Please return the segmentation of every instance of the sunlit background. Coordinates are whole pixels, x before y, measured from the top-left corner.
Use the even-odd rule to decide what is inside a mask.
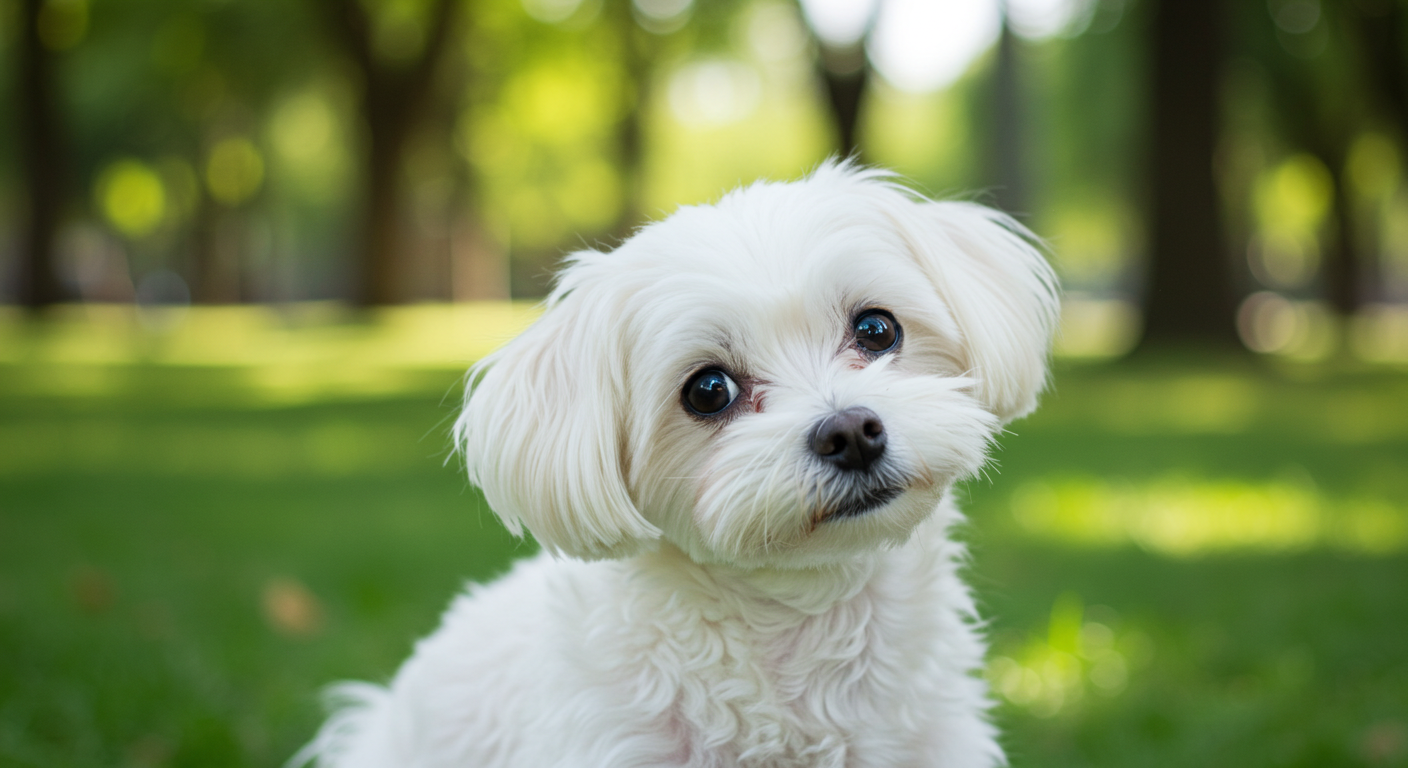
[[[792,179],[837,154],[892,168],[918,191],[1007,209],[1042,237],[1066,287],[1051,390],[1038,414],[1011,426],[985,475],[963,485],[974,583],[991,624],[990,680],[1014,766],[1408,766],[1408,1],[1389,0],[292,0],[0,0],[0,558],[0,766],[277,766],[317,727],[320,686],[343,677],[385,680],[465,579],[486,580],[537,548],[509,539],[449,457],[447,434],[465,367],[532,322],[558,260],[578,247],[610,248],[643,223],[760,178]]]

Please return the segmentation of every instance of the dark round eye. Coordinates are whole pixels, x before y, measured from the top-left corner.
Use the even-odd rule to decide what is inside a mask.
[[[890,313],[882,310],[870,310],[858,316],[853,327],[857,343],[864,349],[871,352],[880,353],[886,352],[896,347],[900,338],[900,329],[898,324]]]
[[[706,416],[720,413],[735,400],[739,392],[739,387],[728,375],[717,369],[709,369],[698,374],[686,385],[684,396],[687,406],[697,414]]]

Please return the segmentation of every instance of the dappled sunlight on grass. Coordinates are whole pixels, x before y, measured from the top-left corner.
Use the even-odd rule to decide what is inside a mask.
[[[488,302],[457,304],[422,304],[378,309],[360,316],[337,304],[315,303],[280,306],[243,306],[139,308],[129,305],[89,305],[61,307],[42,324],[31,324],[15,312],[0,317],[0,364],[21,366],[33,389],[69,394],[101,394],[119,379],[103,369],[142,366],[242,369],[245,385],[273,402],[304,402],[328,395],[354,394],[383,395],[415,389],[425,371],[461,370],[516,335],[538,315],[537,306],[526,302]]]
[[[1113,389],[1102,411],[1101,423],[1113,429],[1132,432],[1166,432],[1196,434],[1236,433],[1244,429],[1254,416],[1258,407],[1255,383],[1246,378],[1233,375],[1206,374],[1170,377],[1156,384],[1146,384],[1136,389]]]
[[[344,419],[283,425],[261,424],[218,424],[178,422],[143,423],[126,420],[105,419],[66,423],[16,421],[0,431],[0,478],[64,472],[136,473],[162,477],[233,478],[252,480],[303,477],[391,476],[446,458],[450,450],[447,429],[428,428],[422,424],[367,424]],[[409,447],[405,452],[387,451],[389,445]]]
[[[82,305],[61,307],[41,326],[32,326],[14,312],[0,318],[0,362],[75,364],[153,364],[195,366],[260,366],[299,363],[352,362],[362,366],[462,368],[518,334],[539,314],[535,305],[527,302],[485,302],[456,304],[422,304],[376,309],[361,317],[334,303],[312,303],[281,306],[242,305],[236,306],[139,308],[131,305]]]
[[[1046,478],[1024,482],[1011,496],[1011,511],[1020,529],[1031,535],[1085,546],[1106,547],[1134,544],[1157,553],[1181,557],[1240,550],[1278,552],[1324,547],[1365,554],[1387,554],[1408,550],[1408,506],[1369,496],[1342,498],[1326,496],[1303,471],[1290,470],[1283,478],[1266,481],[1231,479],[1199,479],[1173,475],[1142,481],[1072,477]]]
[[[1018,435],[1047,427],[1076,428],[1123,436],[1219,437],[1259,433],[1285,435],[1293,434],[1342,445],[1365,445],[1408,438],[1408,385],[1395,375],[1364,376],[1323,365],[1296,365],[1280,371],[1252,367],[1245,360],[1222,369],[1164,369],[1148,372],[1128,369],[1112,376],[1080,364],[1059,375],[1037,414],[1012,428]],[[1088,374],[1101,376],[1098,387],[1088,388]]]
[[[1133,672],[1148,665],[1153,657],[1153,643],[1147,634],[1126,624],[1115,610],[1106,606],[1085,607],[1080,596],[1073,592],[1065,592],[1054,603],[1046,633],[998,644],[985,672],[994,692],[1010,703],[1025,708],[1039,717],[1050,717],[1077,706],[1090,694],[1114,698],[1124,691]]]

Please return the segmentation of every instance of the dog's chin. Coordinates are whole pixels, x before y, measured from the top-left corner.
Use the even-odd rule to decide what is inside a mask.
[[[827,506],[821,508],[815,518],[822,523],[864,516],[883,507],[903,494],[906,488],[900,485],[888,485],[879,487],[860,489]]]
[[[872,473],[833,476],[814,486],[809,494],[790,496],[791,484],[778,484],[758,493],[754,503],[715,505],[715,499],[749,499],[749,494],[726,484],[707,486],[703,503],[677,505],[681,514],[661,518],[667,538],[697,562],[745,567],[812,567],[836,564],[904,543],[914,531],[938,506],[948,485],[931,474],[915,475],[891,466]]]

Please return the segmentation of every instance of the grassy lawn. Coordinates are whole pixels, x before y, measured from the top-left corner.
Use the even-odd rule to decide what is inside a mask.
[[[465,579],[488,579],[532,548],[508,538],[445,456],[459,373],[447,368],[421,368],[375,390],[271,399],[250,371],[236,366],[63,364],[0,362],[0,764],[20,766],[278,766],[312,733],[320,719],[317,690],[337,678],[386,679]],[[992,680],[1002,702],[997,713],[1015,766],[1271,766],[1408,765],[1408,376],[1372,370],[1275,369],[1248,361],[1211,364],[1164,360],[1120,365],[1061,365],[1042,411],[1010,428],[988,477],[965,485],[974,558],[970,576],[992,621]]]

